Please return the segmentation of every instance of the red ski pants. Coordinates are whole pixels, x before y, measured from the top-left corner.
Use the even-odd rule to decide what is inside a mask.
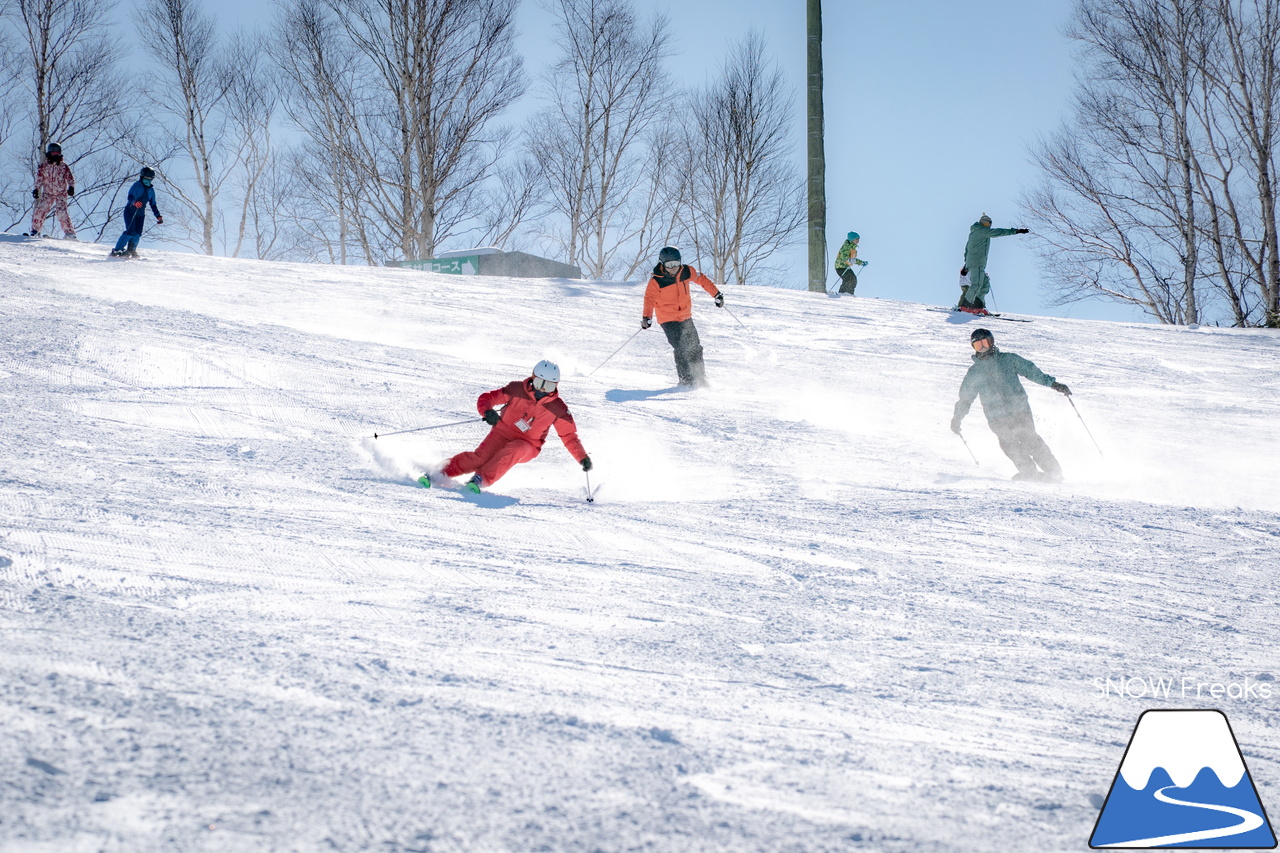
[[[46,218],[52,209],[55,213],[56,217],[66,236],[73,238],[76,234],[69,215],[67,196],[44,191],[36,201],[33,212],[31,233],[37,234],[41,232]]]
[[[490,486],[517,464],[529,461],[538,455],[539,449],[521,438],[515,438],[499,434],[495,430],[490,432],[475,450],[455,455],[447,462],[443,470],[444,476],[453,477],[478,472],[483,486]]]

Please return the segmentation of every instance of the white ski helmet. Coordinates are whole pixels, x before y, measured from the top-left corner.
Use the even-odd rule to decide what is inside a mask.
[[[533,368],[533,389],[549,393],[556,390],[560,377],[560,369],[555,363],[544,359]]]

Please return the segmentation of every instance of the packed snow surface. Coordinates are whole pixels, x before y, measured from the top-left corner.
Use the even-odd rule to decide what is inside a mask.
[[[1280,814],[1280,685],[1275,684],[1280,547],[1280,337],[1277,332],[1039,319],[1027,324],[986,321],[1001,348],[1022,354],[1075,391],[1074,403],[1040,385],[1027,386],[1039,428],[1067,471],[1065,485],[1018,484],[976,406],[964,426],[976,463],[947,427],[977,322],[907,303],[759,288],[728,288],[726,311],[693,292],[711,388],[677,392],[670,349],[659,328],[638,333],[643,284],[452,277],[414,271],[231,261],[143,248],[145,262],[107,260],[105,247],[0,237],[3,409],[0,474],[0,850],[45,853],[161,851],[1083,851],[1138,715],[1147,708],[1219,708],[1227,714],[1265,807]],[[475,397],[527,373],[543,357],[562,365],[561,390],[596,466],[590,482],[551,434],[543,453],[480,495],[414,486],[416,475],[484,437]],[[461,427],[373,437],[466,419]]]

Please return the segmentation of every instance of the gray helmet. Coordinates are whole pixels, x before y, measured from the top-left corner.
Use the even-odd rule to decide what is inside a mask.
[[[659,263],[665,263],[671,261],[678,262],[682,260],[680,250],[672,246],[666,246],[661,249],[658,257]]]
[[[57,143],[52,143],[52,142],[47,145],[46,154],[61,154],[62,152],[61,146]]]
[[[994,336],[990,330],[983,328],[979,328],[974,330],[971,336],[971,344],[972,344],[984,339],[989,340],[994,347]]]

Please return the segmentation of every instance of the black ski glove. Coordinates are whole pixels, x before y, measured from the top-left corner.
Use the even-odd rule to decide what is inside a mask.
[[[951,431],[959,436],[961,433],[961,420],[957,418],[953,418],[951,422],[950,427]]]
[[[39,190],[37,189],[33,189],[32,191],[32,195],[33,199],[38,199],[39,197]]]
[[[1029,229],[1024,228],[1020,228],[1015,230],[1015,233],[1020,234],[1024,234],[1029,233]]]
[[[493,409],[487,409],[482,416],[484,421],[491,426],[497,425],[500,419],[500,414]]]
[[[1055,381],[1050,387],[1054,390],[1067,396],[1071,396],[1071,392],[1068,386],[1062,383]]]
[[[74,185],[68,187],[68,196],[74,196],[75,194],[75,189]]]
[[[164,219],[162,215],[157,214],[156,219],[157,224],[163,224]]]
[[[585,456],[580,463],[582,468],[584,472],[588,472],[593,469],[593,465],[592,461],[589,456]]]
[[[650,328],[652,324],[651,318],[647,317],[642,317],[641,326],[642,330]]]
[[[724,307],[724,297],[721,292],[717,292],[714,298],[714,302],[717,307]]]

